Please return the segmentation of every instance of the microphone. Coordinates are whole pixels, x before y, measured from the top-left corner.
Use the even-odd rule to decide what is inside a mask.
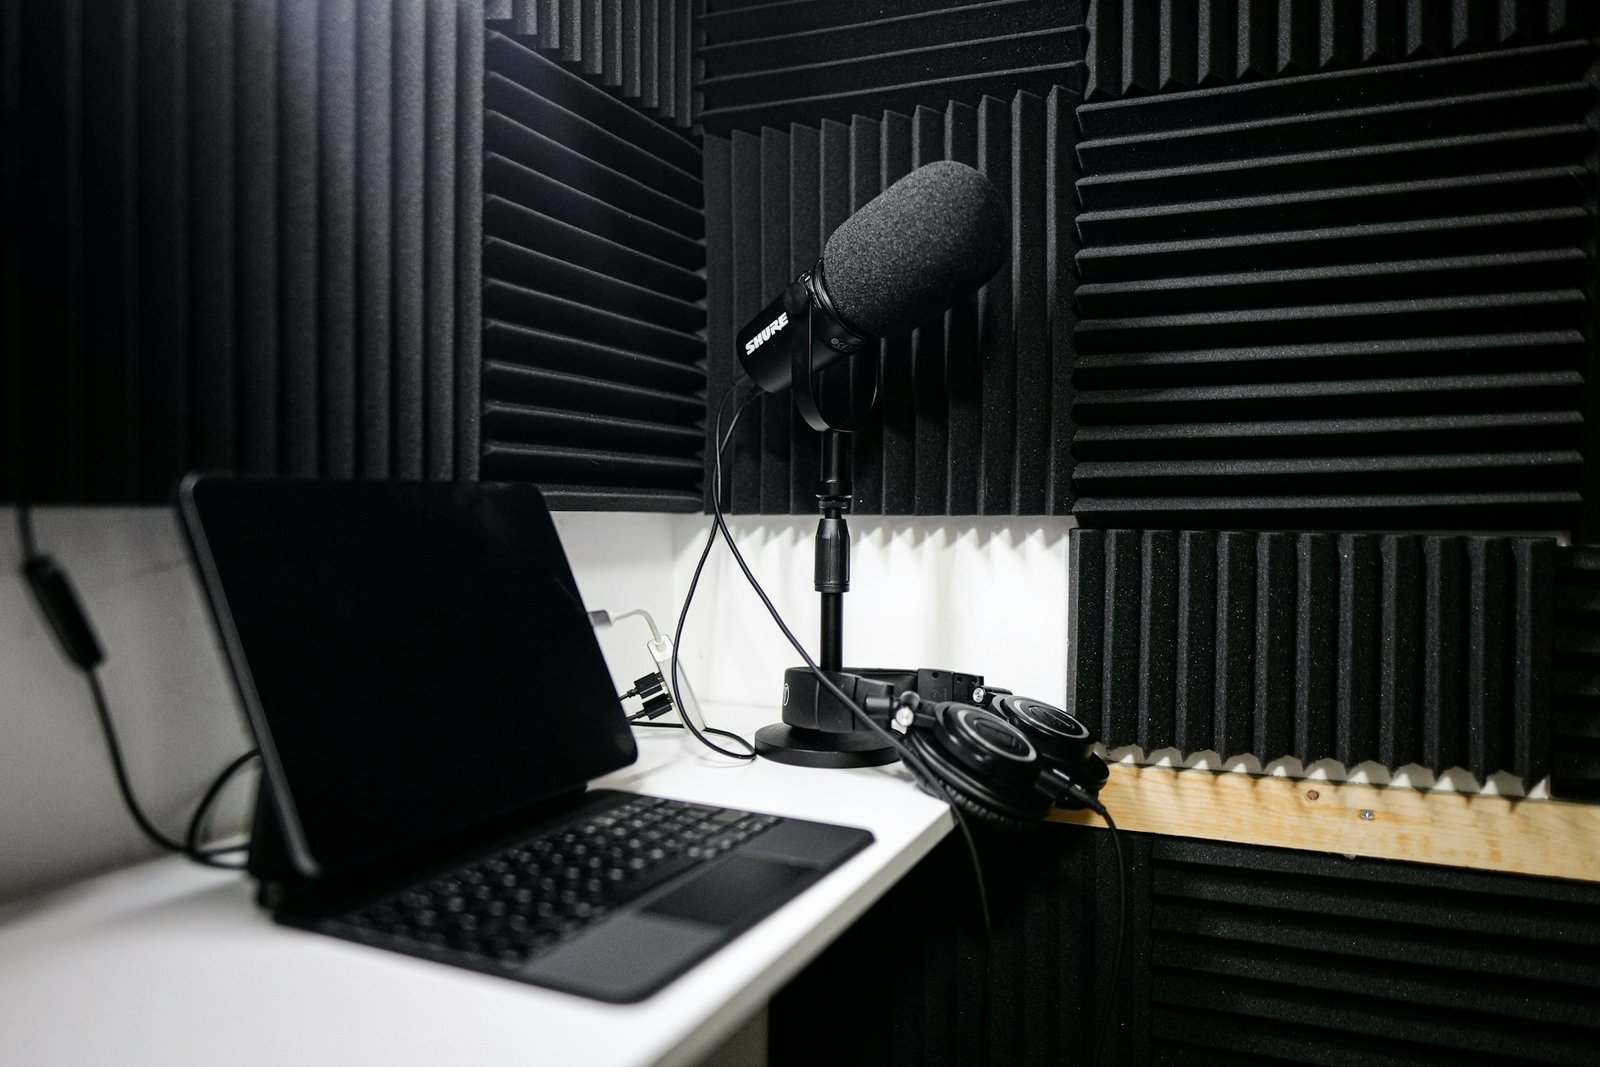
[[[1005,205],[993,184],[976,169],[952,160],[926,164],[892,184],[838,227],[827,239],[821,259],[812,270],[804,272],[736,335],[740,361],[748,375],[767,393],[782,392],[804,375],[808,395],[810,376],[841,358],[858,352],[868,339],[902,334],[946,309],[991,278],[1009,255],[1009,230]],[[810,419],[808,396],[800,404]]]
[[[993,184],[977,170],[955,161],[939,161],[917,168],[870,201],[829,235],[817,265],[802,274],[736,335],[740,362],[750,377],[768,394],[790,389],[796,410],[822,436],[817,499],[820,516],[815,545],[815,588],[821,596],[821,639],[817,661],[785,672],[783,722],[758,730],[755,748],[769,759],[810,766],[871,766],[899,759],[898,748],[860,722],[863,712],[854,702],[889,686],[865,673],[846,671],[842,665],[843,595],[850,589],[848,514],[853,499],[851,432],[865,425],[878,395],[879,359],[856,360],[846,389],[829,389],[833,403],[823,404],[816,372],[861,350],[869,338],[899,334],[918,326],[991,278],[1010,253],[1006,208]]]

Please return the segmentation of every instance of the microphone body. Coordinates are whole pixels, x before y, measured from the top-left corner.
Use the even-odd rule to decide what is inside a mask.
[[[859,352],[868,338],[838,317],[827,291],[821,260],[812,270],[805,271],[736,335],[739,357],[748,375],[766,392],[777,393],[792,386],[796,350],[810,348],[810,373],[818,373],[839,359]]]

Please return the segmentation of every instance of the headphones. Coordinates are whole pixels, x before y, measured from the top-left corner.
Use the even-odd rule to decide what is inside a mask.
[[[973,702],[926,700],[908,689],[895,698],[868,698],[866,711],[902,736],[906,747],[936,780],[947,798],[981,825],[1016,834],[1042,821],[1054,806],[1089,807],[1109,776],[1106,764],[1093,750],[1098,736],[1072,714],[1028,697],[977,687],[972,691]]]

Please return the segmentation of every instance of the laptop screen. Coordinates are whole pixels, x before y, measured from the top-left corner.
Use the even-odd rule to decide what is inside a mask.
[[[333,877],[431,845],[575,788],[634,759],[636,748],[551,519],[536,488],[520,485],[200,478],[188,480],[179,494],[183,516],[263,757],[293,861],[307,877]]]

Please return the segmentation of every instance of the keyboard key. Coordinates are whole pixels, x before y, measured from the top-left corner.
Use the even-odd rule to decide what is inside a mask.
[[[651,798],[634,798],[581,822],[518,844],[468,867],[403,891],[343,919],[359,934],[364,932],[467,953],[508,966],[516,965],[600,920],[617,907],[776,824],[777,817]]]

